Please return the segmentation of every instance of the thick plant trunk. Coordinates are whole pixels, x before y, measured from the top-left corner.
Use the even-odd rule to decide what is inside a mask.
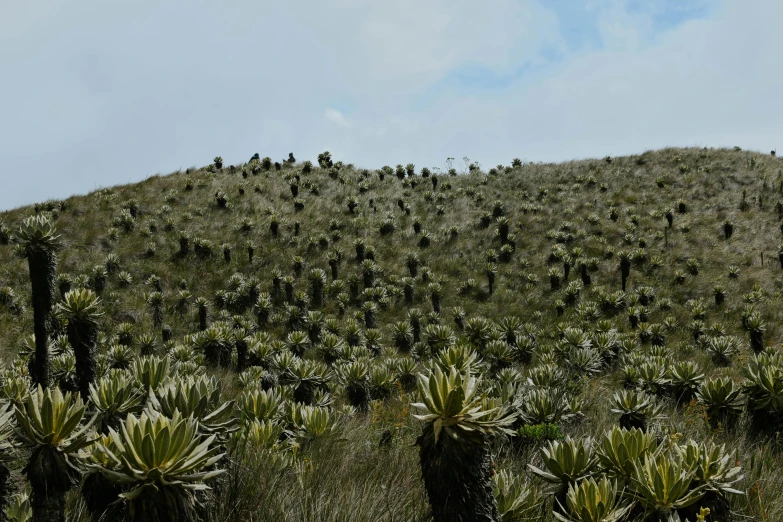
[[[583,286],[590,286],[592,282],[591,280],[591,276],[589,274],[587,269],[587,265],[582,265],[581,268],[581,277],[583,284]]]
[[[402,388],[406,393],[411,393],[416,390],[416,376],[411,374],[406,375],[402,375],[399,380]]]
[[[208,310],[206,306],[199,307],[199,330],[202,331],[206,330],[208,326]]]
[[[269,317],[269,310],[264,308],[258,308],[256,311],[256,316],[257,324],[261,329],[267,325]]]
[[[349,289],[351,300],[354,303],[358,302],[359,298],[359,285],[358,281],[349,281]]]
[[[750,411],[751,431],[757,434],[771,435],[780,430],[783,425],[780,414],[778,412],[770,411],[763,409],[755,409]]]
[[[219,366],[226,368],[230,366],[234,344],[227,342],[212,342],[205,346],[204,349],[205,362],[208,367],[214,368]]]
[[[405,304],[408,305],[413,304],[414,296],[414,292],[413,285],[411,284],[406,284],[403,289],[404,291]]]
[[[619,423],[620,427],[627,430],[631,430],[636,428],[642,431],[646,432],[647,426],[646,419],[642,419],[636,418],[632,416],[623,414],[619,419]]]
[[[434,312],[439,313],[440,313],[440,296],[436,294],[432,294],[431,297],[431,301],[432,307]]]
[[[621,262],[622,289],[624,293],[626,290],[626,286],[627,280],[630,274],[630,260],[624,259]]]
[[[370,309],[364,311],[365,328],[369,329],[376,328],[375,312]]]
[[[696,520],[700,510],[703,507],[709,508],[710,512],[709,516],[709,520],[731,520],[731,510],[728,500],[723,496],[713,491],[707,491],[699,501],[686,508],[678,509],[678,514],[681,520]]]
[[[759,331],[755,331],[751,330],[749,334],[750,338],[750,343],[753,350],[756,354],[760,353],[764,350],[764,346],[763,333]]]
[[[113,483],[101,474],[96,472],[88,475],[84,481],[81,490],[82,495],[92,520],[98,522],[104,520],[122,520],[122,503],[112,504],[119,499],[119,494],[123,491],[120,487]]]
[[[439,441],[435,444],[432,426],[427,426],[417,442],[420,447],[420,459],[424,481],[432,511],[433,522],[498,522],[499,516],[496,501],[492,491],[490,454],[486,446],[473,443],[457,443],[448,437],[445,433],[441,433]]]
[[[78,390],[82,399],[85,400],[89,397],[89,385],[96,381],[95,346],[98,332],[97,325],[89,323],[87,324],[75,322],[70,322],[67,331],[69,342],[73,348],[75,359],[75,369],[76,373]]]
[[[421,326],[420,321],[416,318],[412,318],[410,322],[412,331],[413,343],[415,344],[420,342],[421,332]]]
[[[404,353],[408,353],[411,348],[411,340],[406,338],[400,338],[395,341],[395,345],[399,352]]]
[[[241,372],[245,370],[247,366],[247,358],[248,346],[247,342],[243,339],[239,339],[235,341],[235,345],[237,352],[237,372]]]
[[[53,252],[39,252],[29,255],[28,260],[32,291],[32,301],[34,321],[35,347],[35,356],[30,365],[31,378],[34,384],[39,384],[44,387],[48,387],[51,381],[48,342],[49,337],[53,329],[54,321],[52,314],[52,310],[55,298],[54,294],[56,261],[56,257]]]
[[[187,494],[170,490],[164,487],[157,492],[152,492],[142,495],[128,504],[128,521],[133,522],[196,522],[198,518],[194,505],[189,500]]]
[[[312,405],[314,399],[314,395],[315,391],[312,385],[305,382],[301,382],[294,390],[293,395],[294,401],[302,403],[306,405]]]
[[[10,470],[2,463],[0,463],[0,522],[6,522],[7,518],[5,514],[5,508],[11,492],[11,486],[9,482],[10,476]]]
[[[313,299],[312,306],[315,308],[319,308],[323,306],[323,283],[320,279],[312,282],[312,289]]]
[[[217,367],[220,363],[221,358],[220,351],[221,347],[211,343],[204,347],[204,361],[208,367]]]
[[[228,341],[224,341],[221,345],[219,355],[219,362],[221,367],[225,368],[229,368],[232,363],[232,356],[234,345]]]
[[[65,494],[72,486],[74,482],[72,475],[73,471],[53,446],[39,446],[32,453],[27,464],[23,470],[24,475],[28,478],[31,488],[31,504],[33,513],[32,522],[65,522]]]
[[[66,522],[65,511],[65,496],[64,492],[51,489],[47,491],[46,489],[40,490],[32,489],[31,504],[33,513],[32,522]]]
[[[366,384],[354,382],[355,383],[349,383],[346,387],[346,394],[349,400],[349,403],[360,411],[367,411],[368,409],[370,398],[369,388]]]

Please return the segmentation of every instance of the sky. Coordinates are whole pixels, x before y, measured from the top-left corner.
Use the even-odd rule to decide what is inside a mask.
[[[457,0],[304,0],[283,3],[264,0],[137,0],[133,2],[38,0],[31,2],[0,1],[0,210],[53,198],[57,199],[209,163],[218,154],[229,164],[245,162],[256,152],[280,161],[292,151],[298,159],[315,161],[319,152],[330,151],[333,158],[367,168],[413,163],[418,167],[443,168],[450,156],[460,168],[465,157],[487,168],[519,158],[528,161],[552,161],[631,154],[668,146],[735,146],[767,152],[783,144],[782,2],[778,0],[499,0],[484,2]]]

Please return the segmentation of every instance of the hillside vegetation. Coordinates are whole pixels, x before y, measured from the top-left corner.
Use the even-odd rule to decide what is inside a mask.
[[[783,520],[783,484],[779,438],[783,422],[783,354],[780,347],[783,280],[783,163],[776,156],[725,148],[655,150],[635,156],[547,164],[519,162],[487,169],[466,161],[465,168],[422,169],[409,164],[367,171],[322,154],[315,163],[256,158],[241,165],[212,165],[0,213],[0,350],[3,360],[0,459],[10,473],[8,492],[0,485],[10,519],[54,520],[64,507],[69,520],[129,519],[133,520],[388,521],[460,520],[460,510],[471,509],[469,521]],[[45,373],[64,396],[37,388]],[[36,306],[52,308],[52,317],[33,318]]]

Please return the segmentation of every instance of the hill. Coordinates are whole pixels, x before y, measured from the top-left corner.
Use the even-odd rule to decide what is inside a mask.
[[[492,465],[516,481],[520,521],[540,513],[548,521],[567,487],[553,497],[551,488],[560,484],[538,450],[550,441],[601,439],[616,425],[645,428],[667,461],[679,462],[688,478],[680,497],[695,498],[693,506],[656,506],[654,495],[601,461],[582,474],[614,477],[636,501],[628,515],[637,519],[673,512],[695,521],[696,506],[711,506],[713,520],[783,520],[783,483],[774,471],[783,465],[777,446],[783,408],[783,357],[780,350],[782,269],[783,163],[774,156],[738,150],[704,148],[651,151],[640,155],[549,164],[515,162],[484,171],[473,163],[462,172],[399,165],[370,171],[320,155],[318,162],[273,163],[266,158],[232,166],[216,163],[132,184],[0,213],[0,341],[5,365],[3,393],[9,400],[35,346],[29,263],[21,255],[17,231],[28,215],[46,216],[58,233],[56,300],[78,288],[98,294],[96,377],[138,376],[134,361],[166,360],[172,377],[212,376],[223,400],[236,400],[229,417],[243,420],[219,439],[228,456],[218,464],[229,471],[212,482],[213,492],[198,492],[200,516],[211,519],[238,516],[254,520],[425,520],[430,509],[415,442],[423,430],[409,404],[420,401],[411,376],[438,366],[473,370],[489,398],[481,408],[500,407],[516,417],[508,429],[516,434],[491,439]],[[62,389],[77,391],[79,379],[66,314],[59,314],[52,329],[52,376]],[[675,457],[689,442],[725,444],[726,468],[710,480]],[[262,388],[282,402],[252,425],[252,406]],[[89,519],[77,487],[68,493],[69,520]],[[17,488],[24,489],[21,457],[10,465]]]

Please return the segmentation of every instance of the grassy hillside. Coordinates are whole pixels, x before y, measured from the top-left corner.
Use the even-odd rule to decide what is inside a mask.
[[[725,452],[745,475],[708,520],[783,520],[783,482],[776,471],[783,463],[777,445],[783,401],[783,363],[780,359],[782,268],[778,257],[783,210],[783,162],[774,156],[726,149],[668,149],[627,157],[446,172],[416,168],[413,176],[394,168],[364,171],[349,164],[282,163],[280,170],[258,161],[236,166],[194,168],[128,185],[0,213],[0,340],[9,383],[35,345],[28,262],[14,255],[15,233],[25,217],[38,213],[51,217],[62,240],[57,269],[58,300],[68,289],[89,288],[99,294],[98,376],[128,360],[150,356],[172,360],[171,375],[215,375],[225,400],[237,400],[237,419],[245,396],[258,387],[279,390],[288,406],[304,398],[330,416],[325,434],[305,426],[284,405],[269,425],[290,432],[276,440],[246,444],[247,422],[226,440],[228,473],[210,483],[215,490],[199,494],[202,518],[218,520],[229,516],[251,520],[427,520],[429,508],[414,442],[422,431],[409,406],[419,395],[407,386],[411,374],[428,372],[449,348],[478,358],[468,366],[483,379],[480,389],[515,411],[517,436],[495,437],[492,448],[494,470],[509,470],[546,503],[543,520],[554,520],[552,486],[526,466],[544,467],[539,448],[563,436],[600,438],[621,420],[647,418],[646,428],[662,446],[695,441],[725,444]],[[739,391],[737,413],[719,417],[699,386],[727,376]],[[54,377],[63,389],[73,388],[74,359],[64,338],[52,341]],[[611,397],[624,389],[659,406],[621,415]],[[210,341],[230,345],[231,360],[208,368]],[[70,518],[89,520],[77,487],[68,494]],[[642,493],[629,486],[628,500],[638,500],[628,517],[655,519],[658,513],[644,512]],[[771,390],[752,386],[754,366],[771,372]],[[20,475],[25,449],[10,467],[18,490],[28,487]],[[751,342],[755,331],[770,354],[757,358]],[[238,339],[248,347],[247,370],[237,354]],[[311,397],[298,386],[309,377],[317,390]],[[625,292],[621,291],[623,259],[629,268]],[[548,404],[534,404],[539,392]]]

